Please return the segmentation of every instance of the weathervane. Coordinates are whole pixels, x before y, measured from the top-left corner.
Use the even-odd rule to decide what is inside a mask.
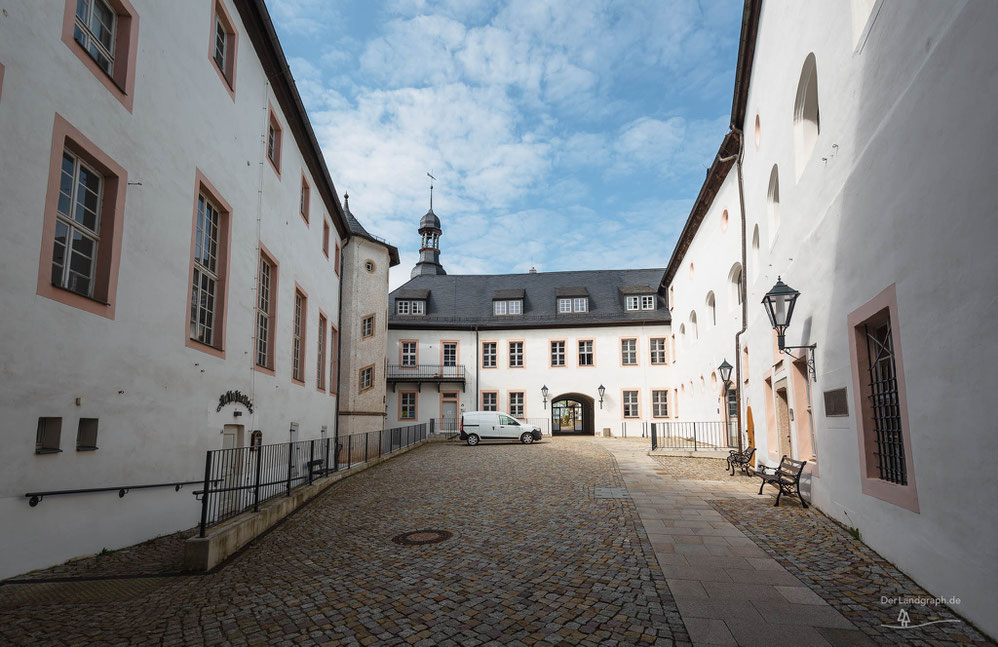
[[[427,172],[427,176],[431,178],[430,193],[430,209],[432,212],[433,200],[433,182],[436,178],[429,172]]]

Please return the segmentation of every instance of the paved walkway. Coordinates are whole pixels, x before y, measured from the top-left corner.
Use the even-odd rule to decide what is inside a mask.
[[[756,485],[737,478],[734,482],[677,480],[669,477],[660,463],[629,443],[620,443],[609,439],[601,441],[615,455],[624,479],[694,645],[854,645],[869,644],[863,633],[725,519],[707,502],[720,499],[750,500],[745,505],[760,505]]]

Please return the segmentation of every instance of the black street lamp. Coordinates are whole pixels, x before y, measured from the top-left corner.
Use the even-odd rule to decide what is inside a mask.
[[[546,410],[547,399],[548,397],[549,391],[548,386],[547,388],[546,385],[542,386],[541,391],[543,399],[544,409]]]
[[[603,399],[606,389],[601,383],[597,390],[599,395],[599,399],[600,409],[604,408],[603,407]]]
[[[725,358],[722,363],[718,368],[722,380],[726,390],[730,382],[730,377],[733,366],[728,363]]]
[[[805,346],[786,346],[785,341],[785,333],[790,324],[796,302],[801,293],[784,283],[778,275],[778,281],[770,291],[766,293],[762,301],[773,328],[777,333],[778,347],[780,351],[796,359],[788,350],[804,349],[811,378],[816,382],[816,373],[814,359],[814,352],[816,344]]]

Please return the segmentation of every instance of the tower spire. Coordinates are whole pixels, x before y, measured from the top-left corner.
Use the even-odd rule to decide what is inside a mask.
[[[430,189],[430,210],[432,213],[433,205],[433,182],[436,178],[429,172],[427,172],[427,176],[431,178]]]
[[[439,261],[440,249],[440,238],[442,231],[439,218],[433,211],[433,192],[435,177],[428,171],[427,176],[431,179],[430,190],[430,209],[420,220],[418,232],[420,236],[419,260],[411,272],[411,278],[420,275],[445,275],[446,273]]]

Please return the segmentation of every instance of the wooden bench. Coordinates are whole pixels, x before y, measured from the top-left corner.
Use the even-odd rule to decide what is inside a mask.
[[[726,460],[732,476],[734,476],[736,467],[740,468],[743,472],[748,473],[748,469],[753,467],[753,458],[756,451],[756,447],[748,447],[744,451],[730,450],[729,456]]]
[[[310,484],[314,477],[323,475],[324,470],[320,469],[324,463],[324,459],[316,459],[306,463],[308,471]]]
[[[796,461],[784,455],[778,468],[762,466],[758,468],[757,474],[762,480],[758,494],[762,494],[763,487],[768,483],[779,489],[774,507],[779,505],[780,497],[784,494],[797,497],[801,502],[804,509],[809,508],[801,495],[799,485],[800,478],[804,467],[807,461]]]

